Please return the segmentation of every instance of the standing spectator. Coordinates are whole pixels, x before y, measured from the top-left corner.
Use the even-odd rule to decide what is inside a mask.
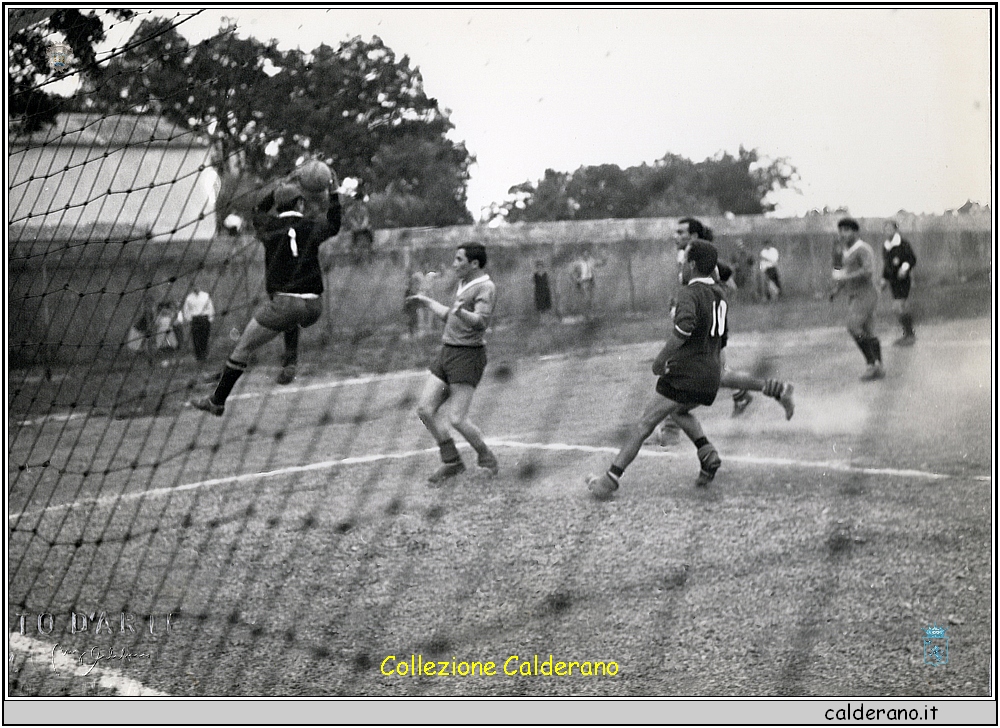
[[[571,266],[571,276],[582,299],[585,318],[589,321],[593,315],[593,306],[596,281],[596,269],[600,264],[595,258],[589,244]]]
[[[185,299],[181,312],[183,320],[190,325],[191,337],[195,357],[198,362],[205,362],[207,358],[211,329],[215,313],[212,300],[208,292],[202,290],[196,282]]]
[[[156,349],[176,350],[181,342],[177,331],[182,319],[179,311],[177,311],[172,301],[164,300],[158,304],[155,320],[155,341]]]
[[[878,299],[878,290],[875,284],[875,255],[871,246],[861,239],[857,221],[848,217],[838,221],[838,234],[845,247],[843,254],[842,268],[833,270],[834,291],[832,297],[845,290],[848,295],[848,330],[864,357],[868,366],[861,379],[865,382],[884,378],[880,341],[873,333],[873,321]]]
[[[883,275],[882,287],[889,285],[893,299],[894,307],[903,330],[903,336],[893,343],[897,346],[912,346],[915,342],[915,334],[909,300],[911,285],[911,273],[916,264],[916,256],[909,242],[900,235],[897,222],[890,220],[884,224],[885,239],[883,253]]]
[[[770,241],[765,241],[765,245],[760,252],[760,268],[765,298],[769,301],[777,298],[781,295],[782,291],[777,265],[780,257],[779,252]]]
[[[354,190],[352,199],[345,212],[345,220],[352,236],[351,241],[352,251],[355,262],[366,263],[370,261],[373,247],[373,236],[368,205],[369,199],[364,190],[363,183],[359,180]]]
[[[549,280],[548,273],[545,269],[544,261],[540,259],[535,261],[535,270],[533,274],[533,280],[534,302],[540,320],[552,309],[552,298]]]
[[[453,302],[449,307],[423,294],[418,294],[413,298],[446,323],[439,358],[432,365],[417,407],[417,414],[438,445],[442,464],[430,477],[428,483],[435,484],[458,475],[466,469],[456,446],[451,430],[459,432],[478,454],[477,465],[495,475],[499,469],[497,459],[483,440],[482,432],[468,417],[471,401],[484,372],[487,361],[484,335],[489,326],[496,298],[496,285],[483,270],[488,260],[483,244],[468,243],[458,246],[452,266],[460,282]],[[447,401],[451,403],[447,422],[438,421],[439,410]]]
[[[138,315],[135,321],[130,327],[125,342],[128,349],[135,353],[145,352],[149,354],[155,339],[155,319],[149,300],[144,296],[140,304]]]

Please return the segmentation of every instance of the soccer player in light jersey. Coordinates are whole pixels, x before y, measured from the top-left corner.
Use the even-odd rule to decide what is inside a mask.
[[[838,221],[838,235],[845,246],[841,269],[833,269],[834,296],[842,291],[848,294],[848,330],[864,357],[868,366],[861,378],[864,382],[884,378],[880,341],[873,333],[873,322],[878,299],[878,290],[875,283],[875,255],[871,246],[860,238],[859,225],[856,220],[848,217]]]
[[[432,365],[417,407],[417,414],[438,444],[442,465],[429,477],[429,483],[436,484],[458,475],[466,470],[450,429],[458,431],[477,452],[477,465],[495,475],[499,469],[497,459],[484,442],[481,430],[467,417],[473,396],[484,372],[487,361],[484,334],[489,325],[495,304],[496,288],[489,275],[483,272],[487,262],[486,250],[482,244],[468,243],[458,247],[452,266],[460,282],[452,306],[447,306],[423,294],[415,294],[407,299],[420,303],[445,322],[441,349],[437,359]],[[451,402],[447,422],[441,421],[438,416],[440,408],[447,400]]]

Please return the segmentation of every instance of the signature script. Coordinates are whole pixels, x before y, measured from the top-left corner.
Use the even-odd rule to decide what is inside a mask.
[[[129,662],[133,659],[152,657],[149,653],[142,652],[136,653],[125,647],[117,651],[113,647],[105,649],[98,646],[92,647],[88,650],[82,650],[63,648],[54,643],[51,652],[52,669],[56,669],[57,653],[74,658],[81,665],[88,666],[85,675],[89,675],[94,668],[102,661],[108,661],[117,660],[123,662]]]

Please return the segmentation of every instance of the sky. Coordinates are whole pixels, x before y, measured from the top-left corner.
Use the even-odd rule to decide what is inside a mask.
[[[511,185],[541,180],[547,168],[570,173],[583,165],[616,164],[622,168],[652,162],[670,152],[696,161],[744,147],[757,150],[765,160],[784,158],[799,171],[798,188],[773,195],[777,216],[798,216],[812,209],[845,207],[856,216],[889,216],[898,212],[939,213],[972,201],[991,204],[995,101],[991,91],[991,18],[986,8],[834,9],[806,8],[494,8],[431,9],[360,6],[343,9],[207,9],[178,27],[192,43],[216,33],[225,17],[235,20],[242,35],[279,40],[279,47],[307,50],[352,38],[379,36],[400,58],[405,54],[421,72],[426,93],[448,110],[455,128],[449,135],[476,156],[468,188],[469,208],[477,220],[483,207],[504,200]],[[132,31],[123,24],[108,37],[111,44]],[[194,11],[160,9],[153,12],[169,17]]]

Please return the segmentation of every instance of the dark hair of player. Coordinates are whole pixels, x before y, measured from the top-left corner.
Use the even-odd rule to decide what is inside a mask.
[[[679,220],[677,224],[687,224],[689,232],[695,235],[700,239],[706,239],[705,236],[706,227],[697,219],[690,217],[684,217]]]
[[[715,247],[709,243],[698,240],[693,242],[689,247],[687,251],[687,257],[688,261],[694,262],[697,272],[702,275],[711,275],[718,264],[718,253]]]
[[[848,229],[857,232],[860,230],[859,225],[855,219],[847,217],[840,220],[837,225],[838,229]]]
[[[486,267],[487,261],[487,255],[484,245],[477,243],[466,243],[457,247],[464,251],[468,261],[478,261],[480,270]]]

